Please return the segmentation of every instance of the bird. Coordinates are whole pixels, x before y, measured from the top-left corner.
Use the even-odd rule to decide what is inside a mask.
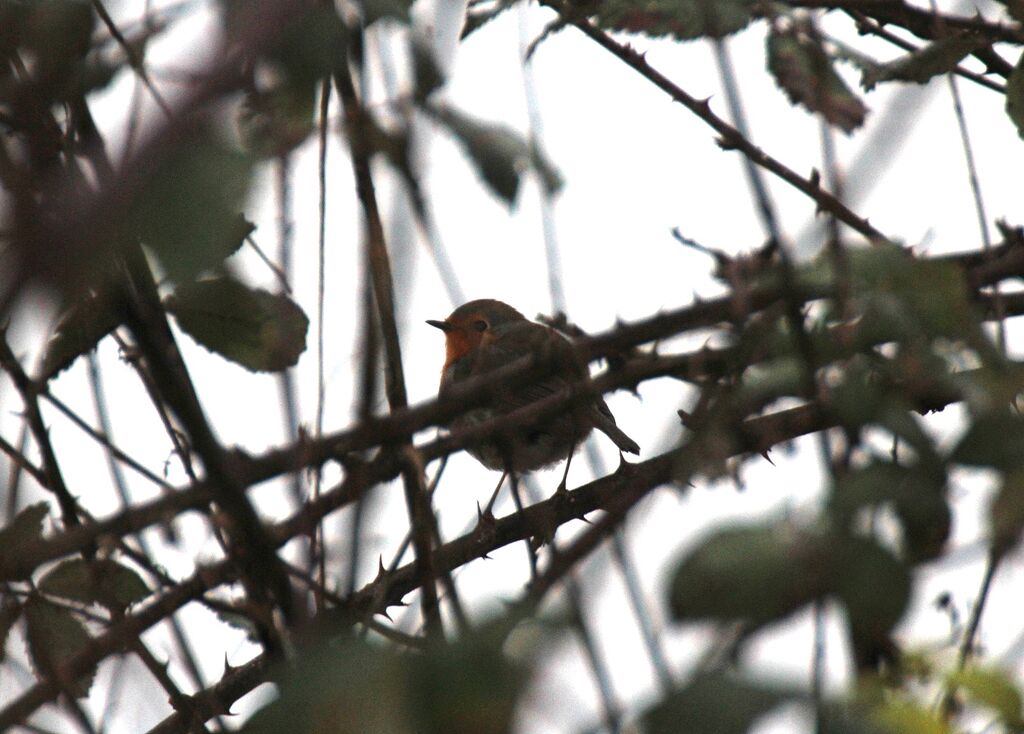
[[[530,320],[512,306],[496,299],[477,299],[459,306],[445,320],[430,320],[426,323],[444,332],[446,349],[439,389],[440,398],[455,384],[493,371],[526,356],[535,354],[549,356],[555,365],[553,373],[537,381],[512,388],[498,388],[491,401],[456,418],[448,427],[454,429],[468,427],[508,413],[566,389],[570,384],[586,379],[589,374],[586,364],[578,357],[570,341],[553,328]],[[623,453],[639,454],[640,446],[619,428],[606,402],[599,395],[589,400],[571,405],[555,415],[468,447],[467,451],[488,469],[522,474],[550,466],[564,460],[568,463],[581,442],[596,428],[610,438]]]

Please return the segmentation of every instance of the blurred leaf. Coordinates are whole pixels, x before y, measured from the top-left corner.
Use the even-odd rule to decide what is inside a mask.
[[[990,467],[1007,471],[1012,471],[1024,467],[1024,419],[1003,410],[976,416],[965,434],[951,453],[950,460],[961,464]]]
[[[878,82],[893,81],[903,81],[924,84],[934,77],[954,70],[961,60],[971,52],[988,45],[984,37],[969,33],[960,33],[933,42],[892,62],[878,65],[863,72],[861,83],[866,90],[871,90]]]
[[[176,319],[180,327],[200,344],[212,351],[253,371],[279,371],[295,365],[305,348],[308,319],[299,306],[284,294],[272,294],[264,290],[250,288],[231,278],[223,277],[180,286],[165,301],[165,307]]]
[[[1006,110],[1008,115],[1017,128],[1019,137],[1024,138],[1024,55],[1023,53],[1007,80],[1006,87]]]
[[[101,340],[119,325],[120,320],[110,305],[104,292],[90,294],[73,303],[63,313],[57,323],[53,334],[48,341],[42,365],[40,379],[49,380],[68,367],[80,356],[94,349]]]
[[[13,595],[5,595],[0,600],[0,664],[6,659],[6,645],[9,634],[14,624],[20,616],[23,608]]]
[[[624,31],[645,34],[652,37],[669,36],[681,40],[690,40],[700,38],[722,38],[745,28],[752,19],[751,12],[755,0],[600,0],[594,15],[597,25],[606,30]]]
[[[38,588],[45,593],[84,604],[96,604],[112,610],[122,611],[131,605],[145,599],[150,593],[148,587],[135,570],[110,559],[97,559],[90,561],[76,557],[62,562],[47,572],[39,581]]]
[[[267,89],[254,90],[247,93],[238,115],[239,134],[245,149],[257,155],[267,157],[274,157],[284,155],[303,143],[315,128],[317,84],[282,83]]]
[[[675,569],[670,592],[670,609],[677,620],[729,620],[744,619],[758,625],[784,617],[812,601],[827,590],[828,569],[826,563],[827,557],[819,536],[787,526],[756,526],[728,527],[713,534],[687,555]]]
[[[951,688],[957,688],[967,695],[969,701],[994,711],[1005,725],[1016,731],[1020,731],[1024,726],[1022,718],[1022,697],[1018,681],[1008,672],[994,668],[969,667],[965,669],[952,672],[948,678],[948,683]]]
[[[33,666],[39,674],[59,681],[58,674],[65,662],[85,650],[90,643],[91,638],[85,627],[69,610],[58,607],[33,594],[28,600],[24,608],[28,649]],[[95,675],[93,670],[73,681],[62,681],[75,697],[83,698],[87,696]]]
[[[880,704],[873,708],[870,714],[870,720],[883,731],[889,734],[951,734],[952,730],[940,717],[937,713],[915,703],[893,698]]]
[[[836,594],[845,606],[854,647],[871,648],[886,641],[890,632],[903,616],[910,598],[911,578],[907,567],[891,553],[870,540],[859,537],[836,535],[830,544],[832,580]]]
[[[35,63],[33,70],[33,80],[37,93],[47,93],[53,100],[61,97],[72,84],[72,79],[78,72],[78,66],[90,49],[95,19],[90,0],[38,0],[28,4],[30,11],[24,23],[21,41],[24,47],[32,52]]]
[[[7,549],[13,549],[20,548],[30,543],[42,540],[43,522],[49,513],[49,506],[45,501],[27,506],[19,512],[8,525],[0,529],[0,548]],[[1,580],[11,580],[5,578]]]
[[[522,173],[529,168],[538,173],[547,192],[557,191],[563,185],[560,176],[538,149],[513,130],[503,125],[481,122],[447,105],[431,105],[430,112],[461,144],[489,188],[509,205],[514,204]]]
[[[912,564],[916,564],[936,559],[940,556],[949,538],[952,526],[952,513],[946,496],[942,493],[924,491],[912,492],[908,491],[896,501],[896,512],[903,528],[903,544],[905,560]]]
[[[989,507],[989,521],[991,532],[993,551],[1000,555],[1010,550],[1018,544],[1024,531],[1024,470],[1015,470],[1004,475],[1000,489]]]
[[[768,67],[778,84],[793,104],[801,104],[812,112],[820,113],[828,122],[849,133],[863,125],[867,109],[857,96],[851,91],[834,69],[831,61],[818,40],[794,26],[781,30],[775,29],[768,35],[767,44]]]
[[[729,676],[718,674],[699,675],[682,689],[671,694],[644,715],[644,731],[653,734],[745,734],[757,720],[782,704],[795,694],[779,688],[754,684]]]
[[[499,734],[511,731],[514,705],[522,685],[521,672],[501,651],[500,640],[484,632],[453,643],[404,656],[354,639],[341,645],[319,645],[300,655],[279,680],[279,698],[256,713],[242,730],[248,734],[288,732],[299,734]]]
[[[178,282],[190,280],[200,273],[219,265],[239,248],[254,226],[237,213],[248,191],[252,162],[251,157],[216,140],[213,136],[200,134],[183,141],[154,167],[132,205],[130,217],[143,242],[154,251],[170,278]]]

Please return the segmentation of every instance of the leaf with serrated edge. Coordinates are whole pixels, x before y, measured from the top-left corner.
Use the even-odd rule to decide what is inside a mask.
[[[64,561],[47,572],[39,581],[38,588],[45,593],[85,604],[98,604],[105,607],[122,610],[148,596],[149,588],[134,570],[110,559],[99,559],[91,561],[77,558]]]
[[[90,643],[91,638],[83,624],[69,610],[58,607],[38,597],[31,597],[25,606],[26,632],[29,654],[35,669],[44,676],[54,678],[64,662],[83,651]],[[72,681],[62,681],[73,695],[80,698],[87,696],[95,675],[93,670]]]
[[[251,288],[231,278],[225,277],[196,282],[180,287],[164,301],[166,308],[175,318],[179,326],[202,346],[253,371],[279,371],[295,365],[305,348],[308,319],[300,307],[285,295]]]

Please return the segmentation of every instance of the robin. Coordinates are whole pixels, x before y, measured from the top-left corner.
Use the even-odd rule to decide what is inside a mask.
[[[554,329],[527,319],[519,311],[498,300],[480,298],[460,306],[443,321],[430,320],[426,323],[443,331],[446,339],[446,356],[439,389],[440,396],[453,384],[489,372],[532,354],[548,354],[557,366],[555,374],[521,387],[498,390],[490,405],[470,411],[453,422],[451,428],[466,427],[512,411],[558,392],[589,376],[587,368],[578,357],[568,339]],[[608,436],[621,451],[638,455],[640,447],[616,425],[615,419],[604,400],[598,398],[571,406],[563,412],[505,436],[467,448],[468,452],[489,469],[522,473],[542,468],[569,458],[595,427]]]

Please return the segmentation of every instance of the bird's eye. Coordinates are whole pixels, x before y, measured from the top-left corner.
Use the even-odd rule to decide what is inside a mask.
[[[482,320],[476,320],[473,324],[474,329],[480,332],[486,331],[488,329],[488,325],[486,321]]]

